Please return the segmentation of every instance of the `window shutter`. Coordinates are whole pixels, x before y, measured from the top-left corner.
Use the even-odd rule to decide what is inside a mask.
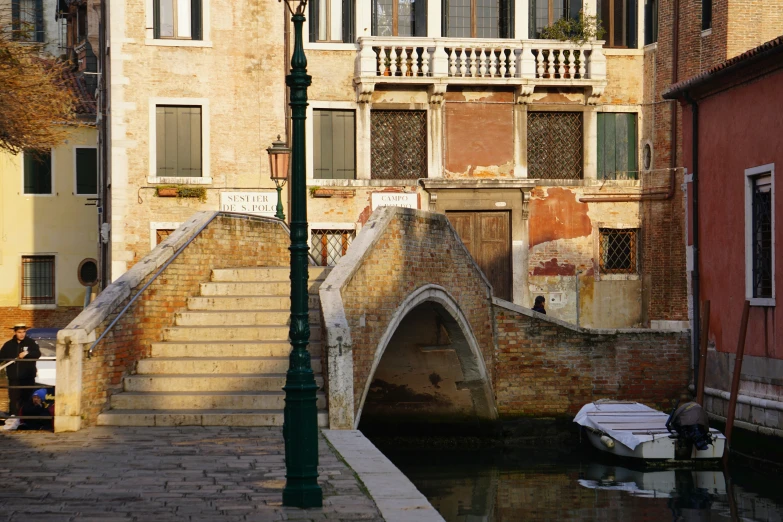
[[[507,34],[507,38],[515,38],[515,8],[516,2],[513,0],[508,0],[508,13],[507,18],[508,22]]]
[[[44,33],[43,10],[43,0],[35,0],[35,42],[44,42]]]
[[[536,24],[536,5],[538,0],[530,0],[529,5],[529,17],[528,15],[529,22],[529,38],[537,38],[538,36]]]
[[[355,14],[354,0],[342,0],[342,41],[346,43],[353,43],[355,40],[355,33],[354,29],[355,25]]]
[[[637,22],[638,18],[637,13],[637,0],[627,0],[627,14],[628,18],[627,23],[627,42],[626,44],[628,48],[637,48],[637,29],[638,25]]]
[[[202,31],[202,0],[191,0],[191,40],[203,40]]]
[[[153,39],[160,39],[160,0],[153,0]]]
[[[427,0],[414,0],[414,36],[419,37],[427,37]]]
[[[442,0],[442,22],[441,35],[445,37],[449,37],[448,30],[448,0]]]
[[[17,31],[20,29],[20,0],[12,0],[12,30]]]
[[[319,11],[319,0],[311,0],[309,6],[309,41],[314,42],[318,41],[318,37],[319,19],[318,15]]]

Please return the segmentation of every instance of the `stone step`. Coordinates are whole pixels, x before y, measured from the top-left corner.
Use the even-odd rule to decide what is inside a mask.
[[[289,326],[241,326],[231,327],[209,326],[176,326],[165,329],[163,333],[163,341],[255,341],[259,340],[268,341],[283,341],[288,340]],[[320,341],[320,326],[310,326],[310,341]]]
[[[167,392],[148,393],[128,392],[116,394],[111,397],[111,409],[116,410],[278,410],[282,411],[285,405],[285,393],[281,391],[260,391],[250,392],[242,391],[240,392]],[[317,409],[326,409],[326,396],[322,392],[316,394]]]
[[[191,342],[175,342],[151,343],[151,357],[274,357],[287,357],[292,347],[288,341],[195,341]],[[310,353],[320,353],[320,342],[316,342],[309,344]]]
[[[289,357],[237,357],[207,358],[200,357],[196,358],[152,358],[140,359],[137,364],[137,375],[150,375],[207,374],[218,375],[225,374],[270,374],[285,373],[289,366]],[[312,358],[311,363],[312,370],[316,373],[321,373],[321,363],[320,358]]]
[[[194,311],[203,310],[223,311],[244,310],[248,311],[257,310],[290,310],[290,299],[288,293],[284,296],[228,296],[190,297],[187,304],[188,310]],[[320,305],[320,301],[318,295],[311,294],[308,298],[308,307],[311,309],[319,309]]]
[[[128,392],[209,392],[280,391],[285,384],[286,376],[284,372],[276,374],[257,375],[239,374],[185,374],[131,375],[124,378],[124,390]],[[323,386],[323,376],[316,374],[314,379],[320,390]]]
[[[290,267],[248,267],[246,268],[239,268],[217,269],[212,270],[211,281],[216,282],[252,282],[275,281],[286,281],[290,280]],[[332,267],[313,266],[309,266],[309,278],[311,281],[325,279]]]
[[[225,326],[270,325],[281,326],[289,324],[290,310],[256,310],[254,311],[196,311],[180,312],[175,314],[175,325],[180,326]],[[309,322],[313,325],[318,325],[320,321],[320,310],[309,310]]]
[[[291,286],[290,281],[267,281],[265,282],[209,282],[200,284],[200,296],[289,296],[291,291]],[[308,289],[309,293],[315,295],[323,281],[308,281]]]
[[[276,410],[125,410],[110,410],[99,415],[97,422],[98,426],[146,426],[150,427],[173,426],[283,426],[283,412]],[[328,411],[318,411],[318,427],[328,427]]]

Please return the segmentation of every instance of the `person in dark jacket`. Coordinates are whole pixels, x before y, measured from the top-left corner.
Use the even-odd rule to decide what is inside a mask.
[[[22,405],[28,401],[34,392],[35,379],[37,375],[36,361],[41,355],[40,348],[34,340],[26,336],[27,326],[23,324],[18,324],[13,327],[14,336],[0,348],[0,366],[12,361],[10,365],[5,368],[8,380],[9,390],[10,413],[17,416]]]
[[[546,314],[545,305],[544,307],[545,302],[545,298],[544,297],[539,295],[535,299],[533,310],[534,311],[544,314]]]

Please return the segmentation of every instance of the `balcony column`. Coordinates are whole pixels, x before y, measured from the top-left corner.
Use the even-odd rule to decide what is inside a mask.
[[[447,87],[446,84],[433,84],[428,89],[429,98],[428,123],[428,178],[439,178],[443,177],[444,134],[443,136],[444,108],[445,95]]]
[[[583,139],[584,161],[584,170],[583,175],[584,179],[597,179],[597,160],[598,128],[597,107],[593,105],[587,105],[583,113]]]
[[[437,38],[442,36],[442,2],[439,0],[430,0],[427,4],[427,37],[432,38]]]
[[[583,8],[586,16],[596,15],[597,11],[597,0],[583,0]],[[643,8],[638,10],[643,11]]]
[[[530,0],[514,0],[515,4],[514,17],[514,35],[516,40],[522,40],[530,38],[529,33],[529,13],[530,9],[529,4]]]
[[[371,2],[364,0],[353,0],[355,3],[355,36],[358,38],[364,36],[371,36],[372,30],[372,11]]]

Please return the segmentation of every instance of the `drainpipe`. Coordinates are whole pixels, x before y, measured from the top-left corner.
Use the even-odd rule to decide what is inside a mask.
[[[698,375],[701,320],[700,315],[700,287],[699,264],[699,222],[698,199],[699,147],[699,116],[698,103],[686,91],[685,98],[686,102],[691,106],[692,114],[692,194],[691,200],[693,235],[693,264],[692,277],[693,299],[693,327],[692,336],[694,383],[698,386]]]
[[[582,272],[580,269],[575,272],[575,279],[576,301],[576,325],[578,329],[580,326],[580,294],[579,281],[579,277]]]

